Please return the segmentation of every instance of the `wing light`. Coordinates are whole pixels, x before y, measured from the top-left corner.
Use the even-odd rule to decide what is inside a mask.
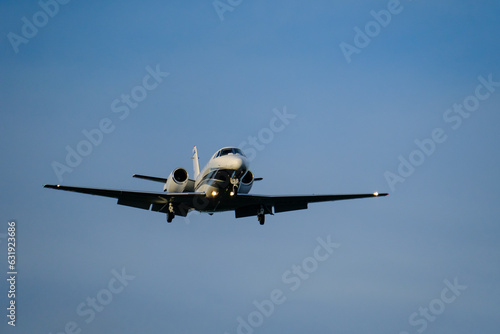
[[[375,196],[378,196],[379,194],[380,193],[376,192],[372,194]]]

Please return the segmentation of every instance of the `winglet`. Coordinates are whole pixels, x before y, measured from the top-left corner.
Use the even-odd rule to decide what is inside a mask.
[[[192,178],[197,179],[198,176],[200,172],[199,164],[199,160],[197,151],[197,147],[195,146],[194,145],[192,160],[193,158],[193,163],[194,177]]]

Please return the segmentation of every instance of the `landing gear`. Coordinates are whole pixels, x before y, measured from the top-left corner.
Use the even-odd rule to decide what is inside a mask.
[[[166,215],[167,219],[167,223],[171,223],[172,221],[175,217],[175,212],[172,203],[169,203],[169,207],[168,210],[169,210]]]
[[[234,173],[233,172],[233,177],[230,178],[230,182],[232,185],[232,191],[230,192],[230,196],[233,196],[237,194],[239,186],[240,181],[239,179],[234,177]]]
[[[258,213],[257,217],[260,224],[260,225],[264,225],[265,221],[265,211],[263,207],[262,206]]]
[[[238,192],[238,188],[237,186],[233,186],[233,188],[231,192],[230,191],[230,196],[232,197],[236,195]]]

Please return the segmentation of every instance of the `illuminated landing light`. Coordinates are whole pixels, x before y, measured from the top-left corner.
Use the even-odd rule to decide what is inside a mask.
[[[214,190],[214,192],[213,190],[211,194],[214,198],[215,197],[218,195],[218,192]]]
[[[380,193],[376,192],[372,194],[375,196],[378,196],[379,194]]]
[[[233,192],[232,190],[230,193],[230,196],[234,196],[235,194],[234,190]]]

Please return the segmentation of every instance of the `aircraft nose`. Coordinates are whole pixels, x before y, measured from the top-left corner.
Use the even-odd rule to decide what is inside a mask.
[[[231,155],[233,156],[224,156],[216,159],[218,168],[228,169],[236,171],[237,170],[241,170],[245,171],[249,168],[249,163],[245,157],[240,156],[236,155]]]
[[[232,157],[232,161],[231,165],[232,169],[237,170],[246,170],[248,166],[247,166],[248,164],[245,158],[237,156],[238,157]]]

